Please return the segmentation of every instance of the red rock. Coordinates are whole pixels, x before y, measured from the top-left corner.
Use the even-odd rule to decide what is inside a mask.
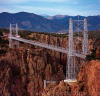
[[[81,67],[80,72],[78,76],[78,80],[75,84],[75,85],[72,86],[72,88],[71,92],[72,92],[71,96],[79,96],[79,94],[83,94],[80,96],[84,96],[85,93],[86,95],[87,96],[99,96],[100,94],[100,60],[93,60],[91,61],[87,63],[86,63]],[[78,95],[75,95],[75,93],[78,93]]]

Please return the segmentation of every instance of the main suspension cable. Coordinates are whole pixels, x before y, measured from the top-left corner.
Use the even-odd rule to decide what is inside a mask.
[[[62,27],[58,29],[59,30],[54,33],[56,33],[60,30],[66,25],[68,24],[69,20],[62,26]]]
[[[99,31],[100,31],[100,29],[98,28],[94,25],[88,20],[87,20],[89,23]]]

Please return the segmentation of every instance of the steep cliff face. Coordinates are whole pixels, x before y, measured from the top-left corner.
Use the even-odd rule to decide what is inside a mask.
[[[49,49],[41,48],[37,46],[33,46],[28,44],[20,43],[20,48],[10,48],[7,50],[8,52],[6,53],[5,57],[0,58],[0,94],[2,96],[35,96],[38,95],[40,93],[40,95],[39,96],[42,96],[42,94],[40,92],[44,92],[45,93],[45,96],[47,96],[48,92],[50,92],[51,94],[50,96],[54,95],[54,96],[56,96],[56,92],[58,92],[59,96],[66,96],[66,91],[69,96],[72,89],[72,92],[80,91],[84,92],[84,90],[88,90],[86,92],[90,93],[91,92],[91,90],[89,86],[95,87],[91,85],[93,83],[93,81],[91,81],[90,85],[86,83],[83,82],[87,82],[88,79],[90,80],[88,74],[90,72],[90,75],[91,75],[91,71],[93,73],[91,70],[94,70],[94,72],[97,72],[98,75],[98,71],[97,70],[94,70],[95,68],[93,67],[94,69],[89,68],[91,67],[91,63],[87,64],[84,65],[84,67],[83,71],[81,70],[79,77],[80,79],[78,81],[74,86],[70,86],[68,84],[63,82],[59,83],[60,81],[65,79],[67,55],[63,53],[57,52],[53,50],[49,50]],[[68,46],[68,38],[66,37],[66,38],[54,37],[50,35],[38,34],[38,33],[34,33],[30,36],[32,38],[34,37],[34,40],[39,41],[48,44],[60,46],[66,48]],[[44,80],[56,81],[57,83],[56,84],[48,84],[46,90],[44,90]],[[91,40],[89,44],[91,45],[90,50],[93,46],[92,46]],[[88,75],[88,79],[85,79],[86,78],[85,75],[87,76]],[[75,49],[78,45],[77,44],[75,45]],[[85,71],[85,70],[89,69],[90,71]],[[94,79],[94,76],[97,76],[92,74]],[[81,83],[81,85],[78,86],[79,83]],[[99,87],[97,85],[95,86],[97,88]],[[88,87],[87,87],[84,84],[88,85]],[[84,78],[84,79],[81,80],[81,78]],[[81,89],[81,86],[83,89]],[[92,88],[92,90],[95,90]],[[29,49],[28,51],[27,49]],[[97,78],[97,77],[95,77],[95,78]],[[100,78],[98,78],[99,80]],[[96,80],[95,82],[97,82]],[[78,88],[80,88],[79,90]],[[97,93],[98,91],[96,91]],[[72,96],[74,96],[73,94]]]
[[[71,89],[69,85],[69,84],[63,82],[65,81],[62,81],[58,84],[53,84],[53,83],[48,85],[44,91],[43,90],[43,95],[41,96],[70,96]]]
[[[83,64],[80,70],[80,73],[79,73],[77,82],[73,85],[69,85],[66,83],[63,82],[65,81],[60,82],[58,85],[52,84],[48,85],[45,90],[44,93],[45,95],[43,96],[100,96],[100,60],[92,60],[92,61],[85,63],[84,62],[84,66]]]
[[[61,80],[65,78],[65,76],[63,72],[63,67],[58,63],[54,61],[56,60],[52,60],[52,63],[48,62],[51,60],[47,60],[51,58],[47,57],[48,55],[48,52],[47,54],[44,50],[44,56],[43,53],[42,54],[43,50],[44,49],[40,49],[26,50],[22,48],[12,48],[11,50],[10,48],[6,54],[5,58],[1,58],[0,62],[1,70],[0,69],[1,77],[0,76],[1,83],[0,81],[1,89],[2,89],[0,93],[1,95],[4,94],[4,96],[34,96],[41,91],[43,91],[44,87],[44,80],[54,80],[59,82]],[[10,95],[5,95],[5,94],[9,94]],[[5,80],[5,82],[3,81],[1,80]],[[40,53],[41,51],[41,55]],[[3,89],[2,87],[3,85]],[[5,89],[6,87],[6,91]],[[52,51],[51,52],[52,54]],[[50,52],[49,54],[50,55]]]
[[[78,76],[78,80],[72,88],[71,92],[72,92],[71,96],[79,96],[81,95],[79,94],[83,94],[81,96],[84,96],[84,95],[89,96],[100,96],[100,60],[94,60],[96,61],[93,60],[91,61],[86,63],[81,67],[80,72]],[[76,95],[75,94],[76,92]]]
[[[12,76],[12,70],[9,66],[10,62],[7,62],[9,61],[5,59],[7,58],[2,58],[4,59],[0,61],[0,95],[3,96],[10,96],[11,92],[11,91],[10,88],[11,90]]]
[[[45,44],[50,44],[51,45],[58,46],[66,48],[68,47],[68,39],[66,36],[65,38],[57,37],[50,35],[40,34],[36,33],[32,33],[32,34],[28,36],[35,41],[37,41],[41,42]],[[59,52],[52,50],[47,49],[38,47],[39,46],[35,46],[36,50],[37,48],[40,49],[42,54],[44,54],[42,56],[45,54],[47,54],[47,57],[44,58],[47,58],[48,56],[48,61],[47,59],[48,65],[50,63],[51,65],[53,61],[60,63],[62,65],[63,65],[64,74],[66,72],[67,54]],[[44,50],[42,52],[41,48],[42,49]]]
[[[41,34],[35,33],[31,33],[33,34],[29,35],[30,38],[36,41],[43,42],[41,43],[49,44],[62,47],[68,49],[68,37],[63,37],[65,38],[61,37],[57,37],[50,35]],[[45,49],[44,49],[47,54],[48,52],[51,56],[53,58],[51,59],[49,55],[49,62],[52,63],[52,60],[58,61],[62,66],[63,64],[63,69],[64,73],[66,73],[66,69],[67,59],[67,54],[66,54],[59,52],[51,50]],[[82,51],[82,43],[83,39],[80,37],[81,38],[74,37],[74,49],[78,51]],[[88,46],[89,50],[90,53],[90,50],[94,48],[95,47],[94,44],[96,41],[96,39],[89,39],[88,42],[89,48]],[[81,58],[75,57],[77,61],[74,62],[78,62],[76,63],[80,64],[81,60],[82,62]],[[79,74],[79,68],[76,69]],[[35,46],[35,48],[40,48],[36,46]],[[76,66],[80,66],[81,65],[76,65]]]

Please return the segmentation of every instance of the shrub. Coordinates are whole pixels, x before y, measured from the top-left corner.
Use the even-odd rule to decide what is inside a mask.
[[[29,72],[30,71],[26,72],[26,75],[30,74],[29,73]]]
[[[6,40],[2,39],[1,43],[4,44],[9,44],[9,42],[6,38]]]
[[[31,45],[31,48],[35,49],[35,45]]]
[[[7,51],[3,49],[1,49],[0,52],[0,54],[5,54]]]
[[[36,40],[36,38],[34,37],[30,38],[33,40]]]
[[[3,48],[4,46],[2,43],[1,47]]]
[[[83,91],[85,87],[84,85],[84,81],[78,81],[78,84],[80,89],[78,90]]]
[[[29,53],[33,56],[37,55],[33,52]]]
[[[3,36],[3,34],[1,30],[0,31],[0,36]]]
[[[24,44],[24,42],[20,41],[21,44]]]
[[[6,50],[8,47],[7,45],[4,46]]]
[[[96,54],[96,47],[95,49],[91,49],[91,53],[92,52],[90,55],[86,55],[86,59],[87,61],[96,60],[97,59]]]

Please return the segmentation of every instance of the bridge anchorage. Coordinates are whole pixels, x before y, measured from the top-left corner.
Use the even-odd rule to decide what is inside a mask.
[[[19,48],[19,44],[18,40],[19,41],[27,43],[38,46],[49,49],[64,53],[68,54],[67,55],[67,59],[66,70],[66,80],[63,81],[68,82],[76,82],[77,78],[76,77],[77,73],[76,75],[76,71],[75,67],[76,69],[75,62],[74,63],[75,59],[74,57],[76,56],[77,57],[81,57],[79,58],[85,59],[85,58],[88,53],[88,38],[87,23],[87,19],[81,20],[80,21],[84,22],[84,29],[83,29],[74,21],[78,21],[76,20],[74,20],[70,19],[69,22],[69,30],[68,45],[68,49],[56,46],[46,44],[35,41],[23,39],[22,38],[18,38],[18,25],[16,24],[10,24],[10,32],[9,41],[9,45],[10,49],[12,46],[13,48],[12,39],[16,41],[15,43],[17,48],[18,46]],[[83,38],[82,47],[82,51],[83,52],[79,53],[75,50],[74,49],[74,40],[73,36],[74,38],[73,33],[73,22],[79,27],[82,29],[83,33]]]

